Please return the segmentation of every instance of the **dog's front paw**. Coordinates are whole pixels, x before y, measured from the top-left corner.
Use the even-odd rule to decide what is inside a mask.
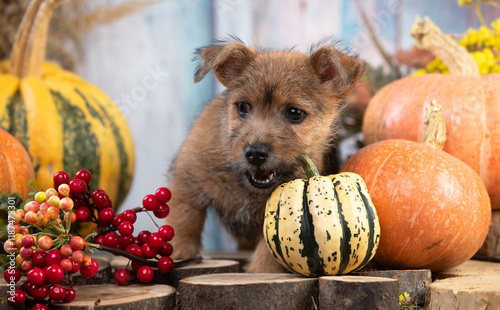
[[[169,243],[171,243],[173,247],[173,251],[171,257],[174,259],[184,259],[193,258],[197,256],[198,256],[200,249],[200,245],[195,242],[178,240],[174,241],[175,239],[174,237],[171,242]]]
[[[252,260],[249,264],[246,270],[246,272],[251,273],[282,273],[286,272],[286,269],[277,262],[276,260],[267,262]]]

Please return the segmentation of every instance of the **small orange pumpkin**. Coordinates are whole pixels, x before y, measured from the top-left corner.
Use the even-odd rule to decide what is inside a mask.
[[[35,178],[35,175],[32,163],[29,155],[21,143],[6,131],[0,128],[0,190],[4,190],[8,193],[18,193],[25,202],[31,189],[26,185]]]
[[[444,143],[445,135],[428,132],[428,138],[432,135],[439,138],[431,139],[428,144],[418,143],[406,140],[392,139],[378,142],[365,147],[352,156],[341,169],[342,172],[353,172],[359,174],[365,182],[379,217],[380,229],[380,240],[379,247],[372,261],[395,268],[426,268],[436,271],[453,267],[465,262],[473,256],[484,242],[490,226],[491,212],[490,200],[485,187],[479,176],[467,165],[458,159],[439,149]],[[438,139],[442,139],[437,148],[429,146]],[[437,125],[433,128],[440,130],[445,127]]]
[[[443,150],[465,162],[479,174],[489,193],[493,209],[500,209],[500,138],[500,74],[491,74],[480,76],[478,67],[465,48],[456,43],[452,37],[444,35],[434,23],[427,19],[423,21],[417,21],[412,31],[416,44],[432,52],[444,62],[450,71],[451,75],[435,74],[427,74],[416,77],[406,77],[389,84],[377,92],[370,102],[363,119],[363,130],[365,145],[388,139],[403,139],[417,142],[422,141],[425,129],[423,122],[426,107],[433,98],[441,103],[448,134],[446,143]]]

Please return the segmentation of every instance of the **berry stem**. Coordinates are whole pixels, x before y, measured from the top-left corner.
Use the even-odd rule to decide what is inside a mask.
[[[135,261],[142,264],[147,265],[151,267],[156,267],[158,266],[157,262],[148,260],[137,256],[133,254],[120,249],[113,248],[102,245],[92,244],[86,244],[101,250],[105,251],[107,252],[125,257]]]

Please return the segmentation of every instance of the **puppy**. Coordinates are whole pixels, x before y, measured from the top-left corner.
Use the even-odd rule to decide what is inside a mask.
[[[236,41],[225,42],[197,50],[199,65],[195,74],[195,82],[200,81],[210,70],[227,89],[207,105],[197,120],[175,159],[173,167],[173,179],[169,186],[172,192],[168,222],[175,229],[175,237],[172,241],[174,258],[188,258],[198,256],[201,245],[201,234],[204,224],[207,207],[213,206],[227,229],[234,236],[241,248],[255,246],[255,250],[248,267],[247,272],[280,272],[284,271],[268,249],[263,237],[263,224],[266,202],[272,192],[278,185],[296,178],[306,178],[296,158],[304,152],[311,158],[321,172],[325,173],[327,158],[332,148],[332,139],[335,135],[340,102],[352,91],[358,78],[363,74],[365,64],[329,45],[312,48],[309,56],[292,50],[270,51],[259,51]]]

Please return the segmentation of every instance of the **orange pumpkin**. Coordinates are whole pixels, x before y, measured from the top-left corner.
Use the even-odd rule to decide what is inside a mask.
[[[365,182],[379,217],[381,233],[379,247],[372,261],[395,268],[428,268],[434,271],[450,268],[465,262],[473,256],[481,246],[487,235],[491,218],[491,206],[487,191],[479,176],[465,163],[445,152],[425,144],[399,139],[390,139],[366,146],[351,157],[340,170],[344,172],[353,172],[359,174]]]
[[[4,190],[8,193],[18,193],[24,202],[28,197],[28,193],[31,191],[27,184],[36,177],[31,160],[27,152],[21,143],[6,131],[0,128],[0,190]]]
[[[484,182],[489,193],[493,209],[500,209],[500,148],[500,80],[500,74],[492,74],[480,76],[477,65],[464,48],[456,43],[454,39],[444,34],[428,19],[415,23],[412,32],[417,44],[432,52],[446,64],[452,75],[431,74],[415,77],[406,77],[387,85],[375,94],[366,111],[363,121],[363,131],[366,144],[388,139],[404,139],[417,142],[422,140],[425,129],[422,121],[425,114],[425,108],[433,98],[442,104],[443,114],[448,133],[447,140],[443,150],[462,160],[476,171]]]

